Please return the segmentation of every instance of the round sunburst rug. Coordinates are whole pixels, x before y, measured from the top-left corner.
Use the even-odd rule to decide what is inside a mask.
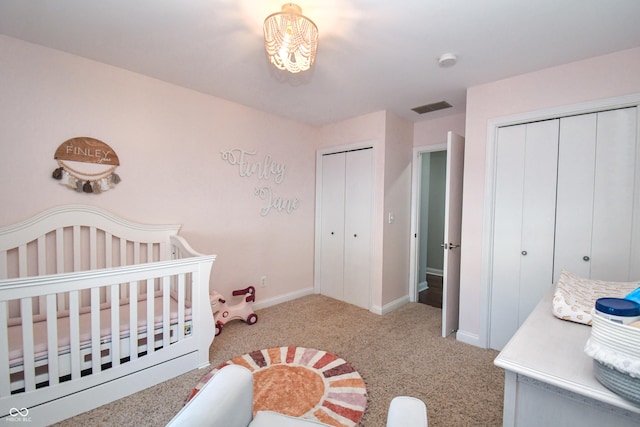
[[[254,382],[254,415],[260,410],[269,410],[292,416],[315,420],[337,427],[355,427],[365,411],[367,401],[366,386],[361,376],[349,363],[335,355],[321,350],[298,347],[278,347],[251,352],[227,361],[202,377],[187,399],[190,400],[215,373],[223,367],[232,364],[244,366],[253,372]]]

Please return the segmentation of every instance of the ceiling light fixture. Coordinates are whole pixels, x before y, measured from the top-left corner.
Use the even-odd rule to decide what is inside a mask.
[[[280,69],[295,73],[308,70],[314,64],[318,43],[318,29],[314,22],[302,15],[302,10],[297,4],[287,3],[282,6],[282,11],[269,15],[264,22],[264,28],[265,48],[271,63]]]

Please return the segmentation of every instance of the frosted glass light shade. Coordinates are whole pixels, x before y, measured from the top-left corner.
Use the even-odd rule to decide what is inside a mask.
[[[283,4],[281,11],[270,15],[264,20],[264,29],[265,49],[271,63],[280,69],[295,73],[308,70],[314,62],[318,45],[318,29],[314,22],[302,15],[301,7],[292,3]]]

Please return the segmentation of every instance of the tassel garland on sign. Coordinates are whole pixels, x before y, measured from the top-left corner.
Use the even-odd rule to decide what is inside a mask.
[[[52,178],[61,181],[61,184],[66,186],[78,192],[91,193],[99,194],[112,188],[120,182],[121,178],[115,172],[115,165],[103,172],[92,174],[77,171],[70,167],[66,164],[59,160],[59,167],[52,172]]]

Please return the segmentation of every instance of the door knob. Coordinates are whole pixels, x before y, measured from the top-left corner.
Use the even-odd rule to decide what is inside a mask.
[[[449,243],[449,249],[454,249],[460,247],[460,245],[458,244]]]
[[[357,234],[354,234],[354,238],[357,237]]]
[[[449,248],[447,243],[444,243],[439,246],[443,247],[446,251],[446,249],[450,249]]]
[[[583,259],[585,261],[589,261],[590,259],[590,257],[588,256],[584,256]]]
[[[527,251],[523,251],[520,253],[524,256],[528,255],[527,254]]]

